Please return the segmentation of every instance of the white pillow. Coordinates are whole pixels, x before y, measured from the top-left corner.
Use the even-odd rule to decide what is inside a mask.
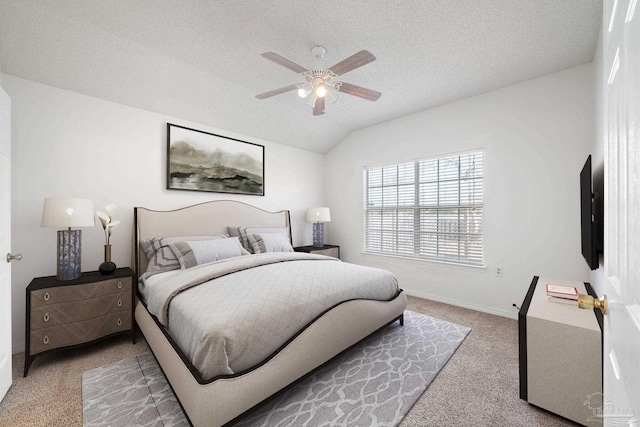
[[[288,237],[280,233],[261,233],[259,234],[247,234],[248,241],[252,248],[254,254],[273,252],[294,252]]]
[[[149,240],[144,240],[140,241],[140,245],[149,260],[153,257],[157,251],[164,247],[167,247],[171,243],[186,241],[212,240],[228,238],[229,234],[224,234],[220,235],[192,236],[170,237],[165,237],[153,238]]]
[[[229,235],[239,237],[241,243],[243,247],[251,253],[254,253],[252,246],[248,241],[248,234],[261,234],[265,233],[274,234],[279,234],[283,235],[286,239],[290,241],[290,230],[286,227],[234,227],[228,226],[228,231]]]
[[[240,243],[238,236],[225,239],[198,241],[191,241],[171,243],[168,245],[180,263],[181,269],[185,269],[211,262],[233,257],[245,255],[249,255],[249,252],[244,249]]]

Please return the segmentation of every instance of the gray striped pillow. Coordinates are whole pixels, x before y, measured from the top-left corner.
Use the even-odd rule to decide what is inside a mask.
[[[290,238],[290,232],[289,228],[285,227],[232,227],[227,227],[229,235],[233,237],[239,237],[240,242],[245,249],[251,253],[256,253],[248,239],[248,234],[261,234],[265,233],[272,234],[282,234],[288,241]]]
[[[280,233],[262,233],[260,234],[247,234],[247,239],[252,248],[254,254],[273,252],[294,252],[289,239]]]
[[[220,240],[194,241],[178,242],[169,244],[170,247],[180,264],[180,268],[185,269],[203,264],[228,258],[250,254],[241,245],[237,237],[231,237],[231,238]]]

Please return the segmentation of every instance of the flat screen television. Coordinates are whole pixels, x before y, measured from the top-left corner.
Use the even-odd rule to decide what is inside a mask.
[[[580,175],[581,226],[581,238],[582,254],[591,270],[596,270],[599,266],[599,255],[602,251],[603,244],[603,224],[602,217],[603,213],[602,204],[603,196],[601,187],[594,191],[594,181],[592,175],[592,165],[591,156],[589,155]]]

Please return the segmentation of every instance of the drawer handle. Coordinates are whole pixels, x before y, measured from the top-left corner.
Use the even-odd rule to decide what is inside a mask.
[[[43,343],[46,344],[50,343],[49,342],[49,337],[47,336],[46,335],[43,339]]]
[[[44,300],[47,301],[51,298],[50,297],[49,293],[45,293],[44,296]]]
[[[120,319],[118,319],[117,324],[119,326],[123,325],[122,324],[122,320]]]
[[[118,286],[117,284],[118,289],[122,289],[123,285],[122,282],[118,282]]]
[[[122,300],[118,300],[117,306],[120,307],[122,307]]]
[[[43,317],[44,322],[48,322],[50,317],[49,317],[48,313],[45,313]]]

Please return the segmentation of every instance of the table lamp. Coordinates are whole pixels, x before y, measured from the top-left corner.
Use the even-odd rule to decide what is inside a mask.
[[[95,226],[95,218],[93,201],[86,199],[64,198],[45,198],[43,208],[41,226],[49,228],[67,228],[67,230],[59,230],[57,234],[57,279],[63,281],[77,279],[81,274],[81,230],[71,230],[72,227],[82,227]]]
[[[324,222],[330,222],[330,211],[328,207],[312,207],[307,210],[306,222],[313,222],[313,247],[324,247]]]

